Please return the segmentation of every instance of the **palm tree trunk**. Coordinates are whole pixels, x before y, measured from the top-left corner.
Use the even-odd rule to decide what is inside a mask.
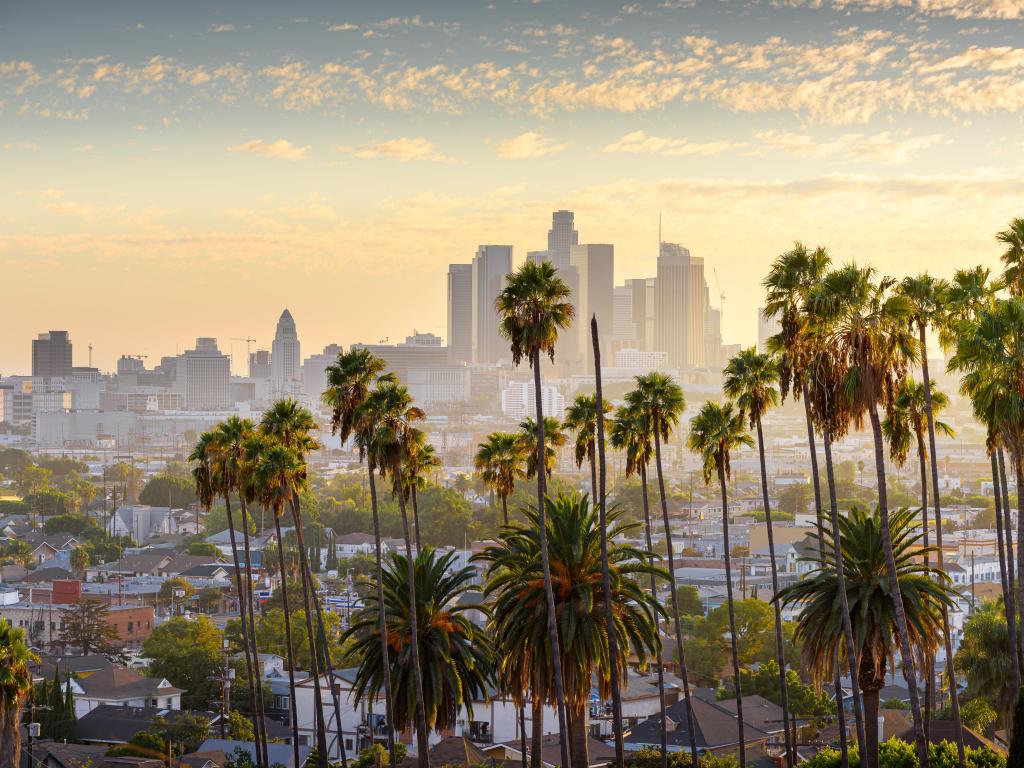
[[[874,449],[883,547],[886,560],[889,585],[897,627],[900,652],[904,677],[908,687],[915,737],[917,744],[921,768],[928,768],[929,764],[928,746],[925,741],[922,720],[921,705],[905,613],[892,544],[887,503],[886,475],[884,463],[884,442],[876,403],[872,401],[869,406],[869,414],[874,442]]]
[[[818,459],[816,449],[816,441],[814,433],[813,421],[810,410],[808,389],[805,381],[802,386],[802,397],[805,413],[805,421],[807,433],[816,510],[816,521],[818,532],[819,542],[824,542],[824,512],[821,494]]]
[[[665,692],[664,669],[662,658],[663,651],[659,649],[656,664],[656,668],[658,679],[659,703],[659,709],[661,728],[661,768],[668,768],[666,705]],[[647,551],[653,552],[652,532],[647,485],[647,469],[646,464],[641,464],[640,471]],[[657,597],[656,584],[656,577],[651,573],[650,580],[650,588],[652,599],[656,601]]]
[[[406,559],[408,586],[409,614],[411,634],[410,643],[416,699],[415,705],[418,759],[418,763],[421,768],[429,768],[429,734],[426,721],[422,670],[420,656],[418,622],[418,606],[415,581],[415,563],[412,552],[412,541],[406,502],[402,487],[402,468],[396,465],[393,470],[395,474],[395,485],[402,517],[406,550]]]
[[[687,723],[693,768],[699,768],[699,759],[696,743],[696,727],[691,705],[691,697],[686,667],[680,617],[676,592],[673,543],[667,505],[667,498],[664,481],[659,429],[653,429],[655,448],[655,456],[662,515],[668,551],[670,585],[670,593],[676,640],[676,648],[683,685],[687,716]],[[663,716],[662,722],[664,727],[665,721]]]
[[[1009,496],[1004,453],[1002,446],[998,450],[998,460],[1005,527],[1008,569],[1007,574],[1010,597],[1017,641],[1015,646],[1017,651],[1018,665],[1024,677],[1024,628],[1020,623],[1021,615],[1024,611],[1024,600],[1021,600],[1017,590],[1016,564],[1014,558],[1011,506]],[[1021,543],[1018,538],[1018,548]]]
[[[250,541],[248,531],[249,512],[245,497],[240,496],[243,542],[246,564],[245,572],[246,584],[246,599],[248,603],[248,640],[252,656],[255,679],[250,681],[250,690],[253,697],[252,701],[257,748],[264,765],[269,766],[263,696],[262,679],[256,635],[254,617],[256,610],[253,588]],[[243,632],[243,644],[246,638]]]
[[[415,537],[417,553],[422,551],[421,535],[420,520],[418,510],[418,498],[415,479],[411,485],[411,496],[413,511],[413,516],[415,532]]]
[[[250,628],[251,624],[247,623],[247,597],[250,593],[243,585],[243,572],[240,565],[230,500],[230,494],[225,494],[226,514],[232,552],[233,566],[238,597],[239,615],[242,633],[243,647],[251,699],[255,713],[257,695],[256,682],[254,674],[254,660],[251,650],[251,643],[253,639]],[[257,749],[256,753],[258,766],[264,765],[261,750]],[[244,507],[243,508],[243,526],[245,522]],[[259,733],[258,727],[255,734],[258,739]]]
[[[16,768],[21,765],[21,697],[16,694],[13,701],[7,701],[0,697],[0,735],[4,738],[0,738],[0,766]]]
[[[548,539],[546,527],[545,448],[541,377],[540,370],[540,348],[534,348],[531,361],[534,375],[535,397],[535,414],[537,426],[537,469],[538,503],[542,568],[547,606],[547,616],[552,656],[553,693],[557,704],[560,737],[561,766],[569,766],[569,759],[565,702],[558,628],[548,550]]]
[[[274,519],[277,542],[278,557],[281,580],[283,612],[284,616],[289,680],[289,700],[294,762],[296,766],[300,765],[298,724],[294,672],[295,666],[290,617],[291,616],[288,597],[286,572],[280,524],[280,510],[274,510]]]
[[[572,746],[572,768],[589,768],[588,738],[587,723],[587,706],[584,705],[574,709],[570,717]]]
[[[1004,609],[1007,622],[1009,646],[1012,649],[1017,647],[1017,638],[1016,613],[1013,588],[1009,585],[1008,572],[1012,575],[1013,565],[1011,561],[1008,566],[1004,545],[1003,524],[1004,517],[1003,502],[1001,490],[998,463],[995,450],[990,454],[993,476],[993,483],[997,540],[999,553],[1001,584],[1004,598]],[[1018,690],[1021,683],[1021,672],[1017,653],[1010,652],[1012,690]],[[1011,536],[1008,517],[1006,523],[1006,536]]]
[[[368,474],[375,543],[375,558],[378,616],[378,629],[380,640],[383,665],[385,696],[385,711],[387,722],[390,765],[394,768],[397,764],[394,727],[390,656],[387,634],[385,605],[383,591],[383,573],[381,537],[378,504],[373,463],[368,462]]]
[[[525,705],[524,701],[520,701],[518,709],[518,715],[520,734],[521,762],[521,768],[528,768],[527,762],[528,758],[527,741],[527,735],[525,719]]]
[[[317,756],[319,768],[327,768],[328,757],[327,752],[326,727],[321,689],[319,656],[316,636],[313,630],[312,601],[320,598],[313,593],[313,584],[302,527],[301,515],[298,498],[293,496],[290,504],[298,545],[304,611],[310,657],[310,673],[313,681],[313,685],[317,747]],[[325,652],[329,652],[329,648],[324,648]]]
[[[503,515],[503,521],[505,526],[509,526],[509,521],[507,501],[507,497],[505,494],[501,494],[502,509]]]
[[[331,689],[335,717],[336,737],[343,768],[347,768],[347,758],[340,712],[340,693],[335,682],[335,676],[332,659],[329,651],[330,647],[326,636],[321,605],[319,600],[314,600],[314,608],[319,642],[325,650],[325,661],[327,678]]]
[[[854,687],[861,687],[864,702],[866,726],[866,749],[862,748],[862,753],[866,752],[868,756],[868,768],[879,768],[879,726],[878,721],[880,690],[879,678],[884,685],[884,670],[880,675],[875,668],[873,660],[866,654],[862,654],[858,675]]]
[[[746,766],[745,735],[742,702],[742,697],[736,631],[733,590],[731,576],[731,558],[729,536],[729,518],[727,489],[724,462],[724,458],[720,457],[718,472],[721,491],[723,523],[723,537],[726,585],[730,632],[730,638],[736,698],[737,720],[739,747],[739,764],[741,768]]]
[[[837,581],[837,587],[840,597],[843,622],[844,641],[847,652],[848,669],[850,673],[853,705],[858,742],[861,746],[859,764],[863,768],[868,764],[866,744],[866,725],[867,715],[863,710],[859,688],[856,682],[858,674],[856,644],[854,638],[845,579],[845,569],[841,548],[841,532],[837,502],[830,428],[826,426],[823,431],[823,442],[826,465],[826,473],[829,490],[830,513],[833,541],[833,555]],[[837,679],[840,677],[837,667]]]
[[[542,768],[543,764],[542,758],[543,734],[543,703],[539,698],[534,697],[532,707],[531,747],[530,762],[530,768]]]
[[[944,570],[942,543],[942,522],[937,461],[937,453],[930,374],[927,353],[925,326],[923,322],[919,324],[919,336],[922,354],[922,376],[924,384],[931,470],[933,486],[933,499],[935,515],[938,568]],[[960,768],[966,768],[966,761],[962,722],[960,718],[959,697],[957,689],[953,658],[948,610],[944,605],[943,613],[944,639],[953,718],[956,728],[958,756]],[[934,674],[931,661],[929,667],[929,682],[934,685]]]
[[[795,764],[795,743],[791,737],[789,726],[789,705],[787,683],[787,673],[783,641],[781,603],[773,600],[774,608],[776,639],[776,653],[780,677],[781,703],[783,718],[786,754],[786,765],[792,768]],[[765,451],[761,419],[757,418],[756,425],[762,486],[762,493],[766,523],[772,581],[773,596],[778,594],[779,589],[777,565],[775,557],[773,528],[769,498]]]
[[[598,492],[599,492],[597,472],[597,458],[592,451],[589,461],[591,472],[591,496],[595,504],[599,499]]]
[[[915,428],[919,466],[921,489],[922,541],[924,549],[923,561],[926,568],[930,567],[929,538],[928,491],[927,462],[927,453],[924,446],[923,434]],[[930,733],[934,693],[934,656],[929,652],[924,656],[925,670],[925,685],[923,722],[924,736],[926,743],[931,743]]]
[[[1019,606],[1021,615],[1024,616],[1024,489],[1021,484],[1024,480],[1024,457],[1022,457],[1020,447],[1018,449],[1011,451],[1011,457],[1014,461],[1018,512],[1017,523],[1018,593],[1017,605]],[[1018,643],[1022,641],[1024,632],[1018,631]],[[1004,509],[1009,509],[1008,495]]]
[[[600,350],[597,319],[594,315],[591,322],[594,356],[596,400],[596,438],[600,469],[598,492],[600,524],[602,580],[609,657],[610,681],[613,709],[613,723],[615,738],[616,768],[624,768],[624,754],[621,697],[619,683],[618,648],[617,632],[612,607],[612,596],[608,560],[608,549],[606,515],[606,464],[604,418]],[[580,768],[587,768],[586,711],[585,707],[581,715],[584,730],[582,745],[574,746],[573,754],[576,761],[585,760]],[[577,752],[578,747],[582,748],[582,758]]]

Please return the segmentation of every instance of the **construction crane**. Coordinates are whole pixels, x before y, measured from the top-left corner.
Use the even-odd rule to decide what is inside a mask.
[[[251,344],[256,343],[257,339],[250,337],[241,338],[239,337],[232,337],[231,340],[233,340],[247,343],[247,357],[251,355]]]

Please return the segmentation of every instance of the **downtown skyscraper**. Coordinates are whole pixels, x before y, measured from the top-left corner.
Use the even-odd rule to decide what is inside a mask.
[[[471,298],[473,363],[495,363],[510,356],[508,341],[501,336],[499,328],[500,320],[495,309],[495,302],[505,285],[505,278],[512,270],[512,245],[480,245],[472,262],[471,287]]]
[[[473,264],[449,264],[447,278],[447,342],[449,362],[456,363],[469,363],[473,361]]]
[[[301,361],[300,344],[297,335],[296,324],[289,310],[285,309],[279,319],[271,352],[272,385],[277,393],[290,393],[297,388],[300,379]]]
[[[704,272],[704,258],[691,256],[688,249],[678,244],[661,242],[657,265],[657,275],[655,291],[655,349],[668,353],[668,365],[681,370],[706,367],[705,326],[708,307],[708,292]]]

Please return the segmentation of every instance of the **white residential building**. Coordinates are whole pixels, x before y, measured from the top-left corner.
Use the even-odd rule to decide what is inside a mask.
[[[501,405],[502,413],[511,418],[520,419],[534,416],[536,408],[535,392],[533,383],[528,381],[521,382],[511,382],[504,387],[501,394]],[[547,416],[563,419],[565,410],[565,398],[556,385],[544,384],[541,390],[543,413]]]

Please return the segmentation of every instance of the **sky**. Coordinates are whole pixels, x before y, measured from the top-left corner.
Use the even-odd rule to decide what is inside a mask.
[[[167,355],[191,347],[196,336],[216,336],[241,369],[247,336],[269,348],[277,318],[286,306],[294,315],[305,356],[330,343],[396,341],[415,331],[444,334],[446,265],[469,261],[480,243],[512,243],[517,261],[545,245],[551,210],[573,209],[582,242],[614,242],[617,280],[654,275],[660,212],[664,237],[704,257],[714,306],[723,292],[725,342],[754,343],[762,277],[771,259],[798,240],[828,247],[835,261],[867,263],[895,275],[999,263],[995,233],[1024,211],[1024,0],[706,0],[487,2],[34,2],[11,0],[0,9],[0,374],[28,373],[31,337],[50,329],[70,330],[77,366],[92,362],[109,371],[121,354]]]

